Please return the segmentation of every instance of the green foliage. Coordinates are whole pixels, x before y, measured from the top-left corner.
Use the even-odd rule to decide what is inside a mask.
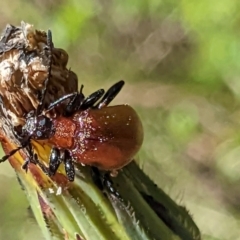
[[[55,33],[58,37],[60,41],[59,40],[59,44],[64,45],[68,47],[67,43],[75,42],[81,34],[81,31],[83,27],[88,21],[91,17],[93,17],[96,13],[94,10],[93,2],[85,0],[80,2],[82,3],[80,5],[78,0],[72,0],[71,1],[67,1],[60,5],[53,14],[54,22],[54,24],[50,27],[52,28],[56,31]],[[62,30],[64,29],[65,31]]]
[[[183,0],[181,5],[182,13],[185,25],[195,36],[197,52],[194,56],[191,75],[195,81],[200,81],[204,84],[211,82],[218,84],[225,83],[228,87],[228,79],[239,74],[240,61],[238,52],[240,51],[239,34],[237,29],[240,18],[239,11],[239,1],[209,1],[205,0],[197,2]],[[237,93],[239,96],[239,87]]]
[[[196,130],[198,122],[198,115],[197,110],[194,105],[193,107],[188,102],[187,106],[184,106],[184,104],[177,106],[173,109],[172,110],[168,117],[166,124],[170,134],[177,139],[174,141],[182,142],[189,141],[189,140]]]

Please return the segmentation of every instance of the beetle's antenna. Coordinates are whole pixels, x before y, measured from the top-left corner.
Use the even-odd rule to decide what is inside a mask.
[[[90,107],[94,107],[92,106],[103,96],[105,92],[104,89],[100,89],[91,94],[86,98],[84,100],[80,106],[79,105],[79,110],[84,110]]]
[[[52,59],[52,47],[53,49],[52,35],[51,30],[48,30],[47,35],[47,39],[48,57],[48,75],[44,83],[44,86],[41,92],[41,98],[38,106],[36,110],[36,116],[38,116],[42,111],[44,107],[44,105],[43,103],[45,98],[47,87],[50,77],[51,73]]]
[[[120,91],[125,83],[122,79],[121,81],[120,81],[116,83],[111,87],[109,89],[105,94],[101,100],[95,107],[99,109],[104,107],[108,105],[116,96]]]
[[[13,150],[8,154],[4,156],[4,157],[0,159],[0,163],[4,162],[5,161],[10,157],[20,150],[21,149],[25,147],[22,146],[20,147],[19,147]]]
[[[70,99],[74,98],[78,93],[79,92],[76,92],[72,93],[65,95],[59,99],[55,101],[50,104],[45,112],[46,113],[53,109],[54,108],[58,105],[67,100]]]
[[[21,145],[23,146],[17,147],[18,148],[11,150],[13,151],[9,151],[11,152],[0,159],[0,163],[4,162],[5,161],[10,157],[14,155],[15,153],[24,148],[29,144],[29,139],[28,139],[25,144]]]

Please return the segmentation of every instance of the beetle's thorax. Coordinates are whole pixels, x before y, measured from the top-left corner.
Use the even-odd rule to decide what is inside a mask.
[[[56,146],[60,148],[69,149],[70,149],[74,146],[73,145],[75,134],[76,126],[74,122],[69,118],[63,117],[62,116],[53,120],[52,131],[53,129],[54,134],[50,137],[49,141]]]

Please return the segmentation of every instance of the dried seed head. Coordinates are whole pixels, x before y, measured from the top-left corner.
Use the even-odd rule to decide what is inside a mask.
[[[12,126],[22,126],[25,122],[25,115],[32,110],[36,109],[40,100],[40,94],[44,87],[45,82],[48,76],[49,62],[49,52],[47,44],[47,34],[43,31],[35,30],[33,26],[27,23],[22,22],[20,27],[15,27],[11,25],[7,26],[0,39],[0,92],[2,99],[2,107],[1,111],[3,116],[10,121]],[[52,48],[52,63],[50,77],[44,101],[44,104],[48,104],[66,94],[77,90],[77,78],[76,74],[66,68],[68,61],[68,55],[63,49]]]

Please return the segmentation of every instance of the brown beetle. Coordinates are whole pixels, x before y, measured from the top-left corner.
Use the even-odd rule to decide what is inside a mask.
[[[53,119],[41,114],[27,117],[26,122],[22,129],[22,138],[27,139],[19,149],[24,147],[29,144],[31,139],[36,140],[46,140],[54,146],[51,152],[50,157],[48,174],[51,176],[55,174],[61,162],[65,164],[66,173],[70,181],[74,180],[75,171],[73,161],[96,167],[100,169],[110,171],[119,169],[128,164],[139,150],[142,144],[143,138],[143,131],[141,122],[137,114],[133,108],[127,105],[108,106],[124,85],[124,81],[119,81],[108,90],[99,103],[95,104],[104,94],[104,90],[101,89],[95,92],[85,99],[82,92],[70,94],[61,98],[50,105],[46,111],[49,111],[64,101],[70,100],[63,115]],[[4,158],[4,160],[16,152],[17,148]]]
[[[82,92],[82,89],[78,92],[66,95],[49,105],[45,111],[43,103],[51,70],[52,35],[50,29],[47,34],[48,50],[50,58],[49,63],[49,72],[48,77],[45,82],[45,86],[41,93],[41,98],[40,103],[35,112],[32,112],[27,115],[25,124],[22,128],[20,133],[13,131],[16,137],[21,142],[21,146],[13,150],[7,155],[2,158],[0,162],[4,161],[21,149],[26,148],[30,154],[30,158],[23,164],[23,168],[27,170],[28,163],[31,162],[39,165],[47,174],[51,176],[55,174],[62,161],[64,163],[67,176],[70,181],[73,181],[75,175],[74,162],[76,162],[92,166],[102,170],[113,171],[121,168],[128,164],[139,150],[143,141],[143,131],[141,122],[137,114],[133,108],[127,105],[121,105],[108,107],[108,105],[115,97],[124,85],[124,81],[120,81],[113,85],[105,94],[103,88],[97,91],[85,98]],[[50,156],[48,170],[44,166],[33,152],[31,142],[31,140],[46,140],[53,145]],[[54,118],[49,118],[44,114],[67,100],[68,102],[62,116]]]

